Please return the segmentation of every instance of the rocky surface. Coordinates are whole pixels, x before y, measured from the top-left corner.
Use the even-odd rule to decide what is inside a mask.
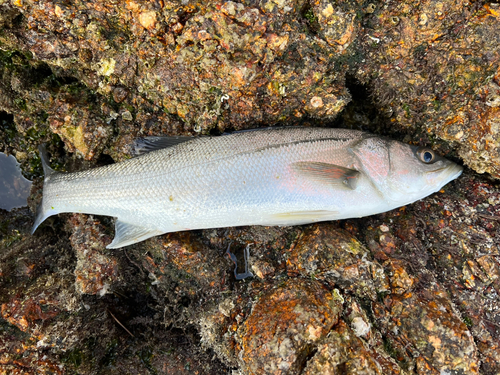
[[[496,3],[457,1],[390,2],[274,0],[232,2],[116,1],[112,2],[0,0],[0,150],[15,154],[26,176],[34,178],[30,208],[0,213],[0,372],[7,374],[145,374],[265,374],[496,374],[500,372],[500,268],[498,238],[500,234],[499,141],[500,72],[499,68],[500,8]],[[462,177],[438,193],[407,207],[370,218],[288,228],[244,227],[169,234],[124,249],[105,250],[114,235],[110,218],[82,215],[62,215],[51,219],[33,236],[29,235],[34,209],[41,195],[41,167],[35,146],[47,141],[55,169],[76,170],[130,158],[128,144],[137,136],[164,134],[210,134],[274,124],[355,127],[431,147],[470,166]],[[250,249],[249,267],[254,277],[236,281],[228,249],[237,257],[237,272],[243,272],[244,249]]]

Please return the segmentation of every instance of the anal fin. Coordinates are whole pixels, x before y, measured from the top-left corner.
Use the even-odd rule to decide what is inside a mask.
[[[327,163],[307,161],[305,162],[296,162],[291,165],[294,171],[300,175],[306,178],[325,184],[333,185],[350,189],[355,191],[360,174],[357,170],[351,169],[336,165]]]
[[[269,221],[268,225],[299,225],[328,220],[334,220],[335,216],[339,215],[339,211],[323,210],[312,210],[310,211],[303,211],[285,212],[269,215]]]
[[[116,248],[120,248],[126,246],[131,245],[135,243],[140,242],[157,235],[163,234],[163,232],[157,229],[147,228],[133,224],[124,222],[117,219],[115,226],[115,236],[113,240],[106,248],[112,249]]]

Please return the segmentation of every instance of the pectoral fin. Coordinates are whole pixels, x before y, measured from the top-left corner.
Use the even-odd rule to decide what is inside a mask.
[[[115,226],[115,236],[112,242],[106,248],[112,249],[127,246],[138,242],[143,241],[151,237],[162,234],[164,233],[160,230],[147,228],[133,224],[123,222],[117,219]]]
[[[357,183],[360,176],[360,172],[337,165],[320,162],[297,162],[292,164],[292,167],[295,172],[302,176],[316,181],[321,183],[339,186],[340,187],[345,187],[352,190],[356,189]]]

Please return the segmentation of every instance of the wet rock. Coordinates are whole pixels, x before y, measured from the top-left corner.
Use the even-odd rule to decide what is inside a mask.
[[[466,174],[461,182],[471,192],[466,195],[454,194],[437,194],[411,206],[405,210],[393,211],[390,215],[391,224],[388,232],[381,231],[380,226],[374,225],[367,231],[370,247],[378,259],[387,259],[383,266],[391,274],[392,294],[384,297],[383,304],[374,304],[374,312],[378,322],[389,339],[388,343],[401,363],[431,373],[454,370],[464,373],[494,373],[500,364],[498,346],[489,338],[498,335],[498,328],[488,322],[497,321],[499,310],[494,283],[498,262],[490,263],[491,255],[499,253],[495,238],[498,230],[497,222],[484,219],[498,216],[498,204],[490,205],[487,201],[494,203],[499,192],[485,181]],[[492,293],[492,299],[481,299],[477,293]],[[414,353],[408,356],[408,344],[413,347]],[[491,343],[488,348],[483,343],[487,341]],[[486,262],[486,267],[480,267],[481,262]]]
[[[272,123],[289,119],[295,122],[305,115],[332,118],[346,105],[350,97],[343,83],[341,63],[331,74],[329,64],[337,58],[322,41],[303,32],[296,16],[303,6],[301,2],[286,1],[277,3],[270,1],[258,7],[236,3],[208,4],[198,8],[185,5],[165,3],[162,10],[154,5],[149,8],[130,6],[126,8],[91,6],[79,2],[62,8],[59,4],[47,3],[37,11],[28,3],[23,3],[19,10],[28,16],[22,19],[31,31],[23,36],[10,32],[3,42],[29,51],[39,60],[47,62],[57,78],[65,70],[89,87],[93,95],[93,111],[87,113],[73,103],[57,118],[49,118],[52,131],[61,135],[71,151],[79,150],[87,159],[100,152],[111,132],[108,125],[118,119],[112,113],[118,114],[131,107],[139,109],[140,103],[145,99],[150,103],[153,111],[167,110],[170,122],[180,118],[187,124],[189,130],[207,132],[216,127],[222,131],[226,128],[239,128],[261,122]],[[21,90],[9,82],[18,98],[35,91],[35,86]],[[113,111],[108,116],[102,108],[104,104],[111,104]],[[318,59],[317,50],[325,51],[328,60]],[[29,113],[47,109],[38,106],[26,108]],[[341,45],[347,45],[351,37],[339,36]],[[111,15],[117,20],[116,25],[106,21]],[[345,26],[351,30],[352,15]],[[12,111],[12,105],[4,105],[5,110]],[[94,134],[101,127],[103,134]],[[47,31],[42,34],[37,31],[42,28]],[[145,40],[136,44],[132,40]],[[24,76],[19,82],[27,81]]]
[[[214,251],[205,246],[190,232],[175,234],[170,234],[158,240],[162,243],[158,247],[154,247],[150,250],[152,257],[145,259],[145,267],[156,274],[150,276],[158,283],[162,283],[162,278],[169,279],[169,277],[164,277],[169,271],[174,273],[168,276],[180,277],[179,284],[185,283],[193,285],[195,289],[203,289],[212,288],[216,289],[221,285],[217,285],[216,278],[221,281],[225,278],[225,274],[228,270],[227,264],[221,254]],[[212,262],[208,260],[211,256],[214,258]],[[206,281],[213,277],[212,283]],[[178,274],[180,272],[184,273],[184,276]]]
[[[105,245],[109,243],[109,236],[104,235],[104,228],[93,216],[81,215],[76,214],[72,216],[70,225],[72,226],[73,233],[70,238],[71,244],[77,255],[77,264],[75,270],[75,284],[78,292],[84,294],[97,294],[101,296],[107,293],[111,292],[112,287],[120,282],[120,274],[117,259],[110,252],[105,250]]]
[[[373,90],[378,105],[388,111],[401,127],[423,128],[423,131],[459,146],[459,154],[466,164],[480,173],[487,172],[498,178],[500,170],[500,160],[498,156],[498,129],[499,117],[497,107],[497,99],[499,80],[498,62],[500,57],[498,45],[499,9],[497,4],[483,5],[466,1],[451,2],[429,0],[416,3],[404,2],[377,8],[363,20],[364,28],[359,37],[366,60],[358,66],[357,76],[361,81],[369,83]]]
[[[221,131],[279,122],[297,123],[306,116],[322,121],[335,117],[352,98],[344,83],[346,71],[371,87],[375,104],[403,127],[423,138],[436,136],[458,146],[458,152],[465,162],[478,172],[498,176],[498,81],[498,7],[494,4],[483,6],[475,3],[431,1],[394,3],[383,7],[351,1],[336,2],[266,1],[258,4],[229,2],[219,3],[165,3],[144,8],[131,4],[124,7],[94,5],[78,2],[64,6],[48,1],[39,9],[26,1],[15,6],[3,2],[6,30],[1,42],[10,50],[20,50],[30,57],[28,61],[5,56],[3,67],[10,72],[4,78],[5,93],[1,95],[1,108],[11,113],[21,112],[26,116],[16,116],[16,123],[28,115],[40,116],[65,142],[70,151],[78,150],[87,160],[101,152],[113,133],[112,125],[119,130],[119,138],[137,130],[145,124],[133,116],[132,108],[139,111],[145,106],[150,113],[168,112],[163,115],[167,133]],[[70,79],[85,83],[79,90],[89,92],[90,98],[52,107],[48,103],[57,96],[53,89],[64,91]],[[43,74],[52,76],[51,89],[39,83]],[[119,124],[120,113],[128,113],[124,120],[134,124]],[[177,127],[179,118],[185,125]],[[469,58],[468,51],[476,58]]]
[[[202,351],[186,350],[193,339],[187,330],[182,332],[165,328],[164,315],[153,308],[162,300],[161,293],[147,292],[147,288],[155,289],[159,286],[147,284],[148,276],[138,265],[135,252],[127,256],[124,251],[107,253],[103,248],[110,240],[109,236],[103,235],[103,229],[99,222],[88,215],[67,215],[68,225],[62,225],[56,220],[55,230],[65,232],[64,238],[58,240],[48,222],[41,229],[43,233],[36,237],[22,235],[1,254],[0,273],[0,284],[2,292],[0,296],[0,350],[2,354],[0,361],[0,373],[64,374],[69,370],[81,373],[94,373],[106,368],[106,372],[119,374],[124,372],[141,374],[152,369],[159,374],[178,373],[192,373],[191,368],[201,374],[221,374],[221,364]],[[28,233],[30,224],[28,220],[21,222],[19,216],[15,221],[22,234]],[[107,294],[102,293],[101,286],[108,283]],[[147,340],[136,340],[142,335],[150,336]],[[65,227],[72,231],[71,242]],[[133,286],[136,292],[130,293],[129,285]],[[5,226],[8,231],[15,229]]]
[[[407,352],[411,351],[416,360],[416,370],[437,374],[447,371],[453,371],[466,374],[479,373],[479,358],[475,355],[476,349],[473,337],[448,299],[444,290],[437,286],[432,290],[428,290],[418,293],[408,293],[399,297],[393,296],[385,298],[384,303],[386,313],[380,308],[376,308],[376,318],[387,331],[387,335],[391,341],[396,341],[398,347],[405,347]]]
[[[377,293],[387,292],[389,287],[388,279],[381,266],[376,260],[371,259],[371,254],[358,240],[345,231],[339,228],[334,224],[319,224],[308,228],[301,235],[289,255],[287,271],[291,275],[299,273],[321,280],[333,282],[363,298],[368,298],[374,301],[377,299]]]
[[[312,2],[312,8],[318,22],[321,35],[334,50],[340,52],[347,48],[357,37],[359,30],[359,23],[356,19],[357,6],[356,2],[343,2],[333,5],[329,2],[324,0],[320,0]]]
[[[86,110],[83,103],[75,104],[60,100],[56,100],[50,110],[50,114],[47,120],[52,132],[59,135],[68,147],[69,151],[73,152],[78,151],[84,158],[89,160],[93,158],[95,154],[99,155],[105,143],[111,134],[111,128],[107,125],[111,120],[115,120],[118,115],[109,110],[109,117],[107,123],[97,116]]]
[[[263,295],[253,307],[252,311],[240,327],[239,331],[241,350],[239,354],[239,358],[245,371],[250,374],[292,374],[299,373],[303,363],[311,348],[318,342],[324,339],[332,326],[336,324],[342,309],[342,303],[333,297],[331,293],[318,282],[314,281],[303,281],[299,279],[291,279],[273,288]]]
[[[320,374],[335,374],[340,373],[353,374],[401,374],[402,372],[398,365],[383,351],[381,347],[375,348],[366,347],[365,342],[357,336],[353,330],[349,328],[345,322],[340,321],[338,325],[332,330],[325,341],[319,346],[315,355],[308,361],[307,365],[302,373],[307,375]]]
[[[498,366],[497,327],[494,323],[498,314],[497,292],[498,272],[496,236],[499,228],[497,219],[500,193],[490,181],[466,174],[460,182],[468,187],[466,196],[453,183],[441,192],[409,207],[366,219],[289,228],[267,227],[232,228],[173,234],[158,237],[124,250],[106,252],[103,248],[113,236],[96,219],[84,215],[62,216],[72,233],[71,242],[76,252],[77,265],[69,265],[65,274],[66,295],[79,302],[69,310],[66,303],[57,305],[57,316],[44,315],[51,311],[36,303],[40,289],[32,289],[23,298],[4,300],[4,318],[21,328],[26,320],[28,334],[37,332],[45,348],[52,347],[53,352],[70,351],[76,364],[88,357],[90,349],[77,343],[91,339],[98,331],[101,338],[96,345],[117,358],[113,362],[117,369],[141,368],[142,358],[160,373],[177,368],[179,362],[162,353],[176,335],[164,327],[193,327],[201,336],[201,343],[225,364],[213,366],[238,368],[246,373],[283,372],[325,373],[344,370],[352,373],[453,372],[494,374]],[[250,243],[249,268],[262,272],[260,276],[237,282],[233,275],[234,263],[225,255],[230,242],[230,250],[239,257]],[[52,289],[33,264],[41,263],[25,260],[11,270],[25,280],[38,280],[40,287]],[[111,286],[102,297],[75,291],[75,269],[80,270],[90,293],[98,293],[102,280]],[[130,343],[142,331],[148,338],[141,347]],[[64,327],[53,325],[68,312],[73,316]],[[103,356],[95,366],[81,367],[81,372],[90,373],[104,363]],[[202,353],[196,351],[192,365],[201,368]],[[129,343],[133,360],[116,342]],[[200,343],[195,339],[185,348],[190,354]],[[67,339],[58,344],[62,330]],[[61,289],[56,289],[53,295],[61,296]],[[214,359],[206,358],[206,363],[214,364]],[[32,364],[37,370],[44,366]]]
[[[53,307],[54,303],[53,301],[44,299],[37,301],[29,299],[23,301],[16,299],[8,303],[2,304],[2,317],[12,324],[25,332],[29,327],[34,325],[36,321],[42,321],[53,318],[58,315],[58,311]]]

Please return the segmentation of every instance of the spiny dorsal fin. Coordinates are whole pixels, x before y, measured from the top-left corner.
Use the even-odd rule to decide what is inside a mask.
[[[138,156],[154,151],[174,146],[194,139],[194,137],[188,136],[149,136],[151,137],[146,137],[135,140],[132,146],[133,151],[134,155]]]
[[[352,190],[356,189],[358,179],[360,175],[360,172],[337,165],[320,162],[297,162],[292,164],[293,170],[304,177],[323,183],[339,186],[343,186]]]

